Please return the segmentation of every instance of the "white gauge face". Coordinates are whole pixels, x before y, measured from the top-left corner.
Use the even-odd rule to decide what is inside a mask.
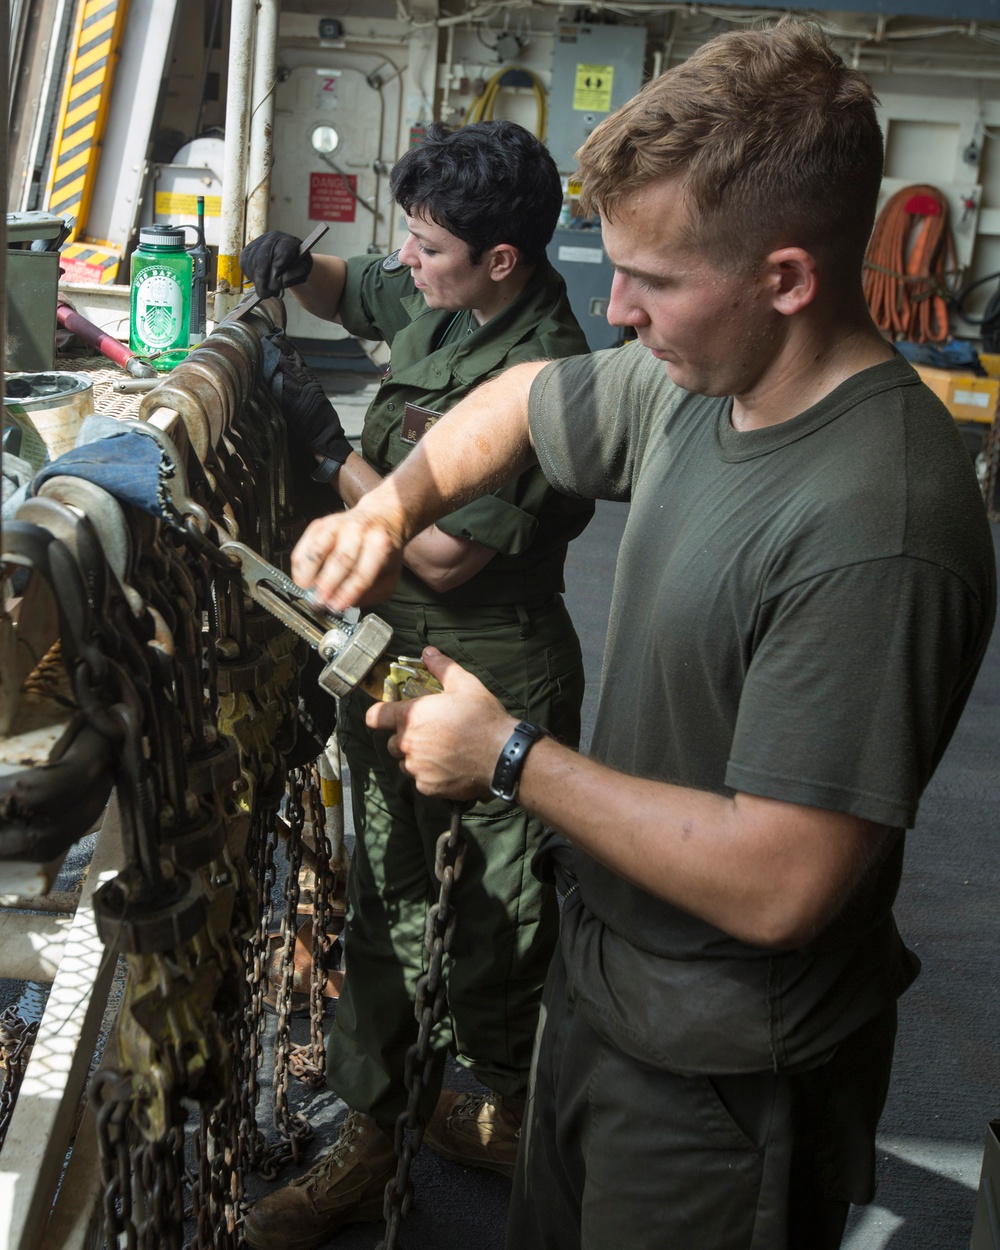
[[[315,151],[325,154],[329,154],[335,151],[339,145],[339,134],[334,128],[328,125],[321,125],[314,128],[311,134],[311,144]]]

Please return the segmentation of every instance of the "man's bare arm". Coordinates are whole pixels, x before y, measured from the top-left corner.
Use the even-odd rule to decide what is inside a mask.
[[[403,554],[403,563],[433,590],[442,593],[463,584],[484,568],[497,553],[494,549],[475,541],[451,535],[431,525],[419,533],[407,544]],[[378,487],[384,479],[359,455],[353,452],[331,478],[330,484],[344,503],[352,508],[366,494]]]
[[[401,466],[360,499],[349,511],[322,518],[308,526],[292,554],[292,577],[335,610],[375,602],[391,593],[401,562],[400,555],[407,543],[425,528],[463,504],[490,492],[535,463],[528,422],[528,395],[534,379],[547,362],[532,362],[515,366],[476,389],[431,428]]]
[[[888,831],[847,814],[740,793],[732,798],[619,773],[546,737],[531,748],[521,778],[517,802],[619,875],[745,942],[770,948],[795,948],[811,940],[833,919],[881,848]],[[390,746],[423,794],[467,799],[487,797],[495,763],[516,721],[475,678],[430,648],[424,654],[428,666],[443,683],[446,693],[407,703],[374,705],[367,715],[369,727],[391,731]]]
[[[620,774],[548,739],[537,744],[527,759],[518,797],[523,806],[616,873],[745,942],[769,948],[797,948],[810,941],[833,919],[878,851],[889,831],[847,814],[741,793],[730,797]]]

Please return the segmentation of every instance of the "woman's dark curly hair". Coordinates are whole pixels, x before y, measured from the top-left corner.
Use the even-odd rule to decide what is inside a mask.
[[[476,264],[488,248],[504,243],[517,247],[524,262],[532,265],[541,259],[556,225],[563,197],[555,162],[543,144],[524,128],[506,119],[472,124],[452,130],[436,122],[429,127],[425,141],[401,156],[389,176],[393,198],[408,215],[417,210],[468,244],[470,262]]]

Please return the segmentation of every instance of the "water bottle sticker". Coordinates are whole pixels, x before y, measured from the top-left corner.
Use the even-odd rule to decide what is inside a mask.
[[[181,288],[171,271],[164,268],[151,267],[144,271],[137,286],[136,295],[136,324],[140,336],[149,347],[160,349],[174,345],[180,332],[183,304]]]

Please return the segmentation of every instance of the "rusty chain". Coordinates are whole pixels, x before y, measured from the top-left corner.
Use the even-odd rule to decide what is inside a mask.
[[[314,849],[313,872],[309,999],[310,1041],[306,1044],[291,1047],[288,1058],[289,1070],[295,1078],[314,1089],[322,1088],[326,1077],[324,1023],[328,957],[332,944],[330,935],[331,919],[331,902],[336,880],[332,865],[332,847],[327,830],[318,769],[314,766],[308,770],[308,784],[304,790],[306,816],[311,829]]]
[[[159,1014],[151,1027],[133,1014],[150,1039],[145,1051],[123,1052],[122,1071],[101,1069],[92,1080],[103,1188],[102,1201],[107,1244],[119,1250],[241,1250],[245,1175],[250,1169],[270,1178],[300,1154],[313,1129],[288,1103],[289,1076],[319,1086],[325,1075],[323,1022],[335,876],[319,776],[314,766],[291,774],[287,781],[288,873],[284,889],[274,1067],[274,1125],[280,1141],[271,1145],[257,1123],[271,945],[283,759],[277,726],[286,692],[264,678],[238,688],[239,666],[255,649],[242,594],[222,591],[215,543],[161,532],[160,523],[139,517],[128,522],[137,550],[135,592],[151,613],[136,621],[108,616],[105,644],[122,676],[136,685],[126,727],[135,792],[130,830],[135,885],[190,880],[190,900],[225,918],[217,899],[229,888],[241,919],[195,930],[195,935],[127,951],[137,968],[145,959],[148,976],[139,1005]],[[240,744],[244,818],[250,821],[246,850],[170,864],[165,845],[208,827],[221,791],[188,789],[187,759],[228,734],[219,717],[221,670],[226,668],[248,722],[257,721],[258,737]],[[449,896],[465,850],[459,822],[438,843],[439,900],[427,925],[428,971],[418,984],[415,1007],[421,1030],[407,1062],[408,1110],[397,1128],[399,1194],[409,1189],[409,1165],[424,1133],[418,1115],[432,1031],[447,1009],[441,966],[455,924]],[[269,459],[239,455],[240,439],[191,486],[202,507],[221,518],[224,505],[262,550],[268,534],[252,529],[268,501],[246,465]],[[290,1027],[304,829],[313,829],[314,873],[308,1045],[293,1046]],[[4,1013],[0,1018],[0,1058],[7,1058],[0,1088],[0,1145],[37,1027]],[[62,667],[56,648],[32,676],[26,693],[39,696]],[[386,1192],[387,1246],[394,1246],[405,1204]],[[199,998],[193,990],[206,966],[216,963],[224,970],[222,985]],[[136,891],[129,920],[139,930],[147,897]],[[159,1118],[151,1130],[149,1072]],[[108,713],[94,687],[92,716]],[[247,934],[243,906],[257,903]],[[177,985],[186,1015],[175,1020]],[[211,1077],[199,1085],[198,1060]],[[186,1106],[195,1113],[185,1135]],[[185,1142],[193,1160],[187,1171]]]
[[[252,1169],[268,1177],[276,1176],[277,1168],[272,1171],[271,1150],[258,1124],[257,1115],[260,1096],[259,1073],[263,1059],[265,1024],[264,994],[267,983],[269,949],[268,936],[273,916],[272,894],[276,879],[275,853],[278,840],[276,810],[267,809],[256,815],[252,824],[248,854],[255,869],[258,906],[258,926],[248,945],[245,962],[244,1009],[240,1023],[237,1050],[239,1066],[234,1073],[235,1096],[240,1109],[239,1134],[242,1169]]]
[[[408,1092],[407,1109],[398,1117],[395,1128],[395,1147],[398,1163],[395,1177],[387,1183],[384,1201],[385,1234],[375,1250],[395,1250],[402,1221],[408,1213],[411,1200],[409,1176],[412,1160],[420,1149],[425,1127],[419,1109],[432,1061],[431,1042],[433,1031],[447,1012],[447,994],[443,971],[444,959],[452,943],[457,915],[450,899],[452,888],[461,875],[467,845],[462,830],[462,816],[468,805],[453,802],[450,830],[440,836],[436,845],[435,874],[440,886],[438,901],[429,909],[425,932],[425,946],[428,956],[428,969],[417,982],[414,1007],[418,1025],[418,1039],[406,1052],[405,1081]]]
[[[142,1069],[125,1062],[128,1073],[103,1072],[94,1092],[99,1105],[99,1144],[105,1181],[104,1212],[108,1243],[145,1250],[160,1246],[180,1250],[185,1222],[184,1197],[189,1195],[194,1234],[189,1250],[235,1250],[242,1245],[241,1222],[246,1168],[276,1169],[298,1154],[294,1146],[312,1131],[304,1117],[293,1117],[282,1136],[293,1139],[293,1150],[272,1149],[257,1124],[271,899],[275,879],[276,811],[285,773],[275,747],[285,706],[277,686],[267,684],[273,667],[266,655],[250,686],[230,686],[225,733],[239,748],[239,774],[228,809],[220,811],[228,840],[212,859],[191,864],[207,919],[197,957],[186,962],[181,949],[155,957],[162,981],[147,988],[168,1001],[174,982],[192,985],[216,960],[225,973],[201,1004],[201,1019],[191,1011],[177,1024],[166,1008],[170,1030],[186,1027],[194,1040],[203,1028],[212,1039],[205,1057],[208,1082],[198,1084],[198,1052],[176,1050],[173,1040],[150,1037],[147,1053],[164,1064],[156,1078],[161,1095],[161,1122],[169,1126],[159,1135],[144,1121],[138,1098]],[[183,642],[184,664],[175,683],[160,688],[168,702],[181,689],[190,696],[184,727],[204,752],[219,740],[216,691],[222,659],[230,663],[229,674],[242,681],[240,666],[249,671],[263,651],[244,638],[241,595],[230,586],[222,596],[215,573],[189,552],[189,560],[203,575],[192,583],[191,607],[200,623],[198,635]],[[195,1161],[192,1174],[185,1172],[182,1097],[196,1100],[198,1113],[190,1137]],[[185,790],[180,735],[175,729],[173,741],[177,799]],[[142,755],[153,769],[159,767],[162,744],[158,737]],[[181,726],[169,706],[160,709],[155,728]],[[219,804],[228,790],[209,784],[199,792]],[[167,604],[161,604],[169,633],[179,639]],[[217,639],[234,622],[238,639]],[[141,589],[148,599],[158,590],[153,579]],[[289,662],[285,681],[297,680],[297,669]],[[164,810],[157,796],[146,811]]]
[[[106,1243],[127,1250],[182,1250],[185,1224],[184,1112],[178,1105],[174,1109],[174,1121],[163,1138],[150,1141],[137,1141],[134,1083],[130,1074],[104,1068],[95,1074],[93,1088],[97,1111],[97,1133],[103,1185],[102,1202]],[[218,1244],[210,1239],[202,1244],[208,1248]]]
[[[202,1193],[201,1205],[208,1218],[198,1218],[198,1239],[192,1245],[191,1250],[236,1250],[241,1243],[238,1232],[240,1194],[236,1183],[237,1177],[233,1156],[236,1148],[234,1108],[226,1099],[212,1109],[202,1108],[201,1130],[195,1138],[198,1164],[198,1178]]]
[[[108,1244],[128,1250],[136,1250],[138,1244],[132,1209],[131,1154],[132,1092],[128,1076],[103,1068],[94,1077],[93,1092],[97,1107],[97,1128],[103,1187],[102,1198],[105,1236]]]
[[[0,1067],[2,1071],[2,1081],[0,1085],[0,1149],[4,1142],[28,1060],[39,1026],[37,1021],[30,1022],[19,1015],[14,1008],[8,1007],[0,1015]]]
[[[140,1250],[182,1250],[184,1230],[183,1176],[184,1172],[184,1134],[182,1124],[174,1124],[164,1139],[142,1142],[134,1153],[133,1174],[138,1180],[138,1196],[144,1212],[137,1226],[137,1244]]]
[[[302,1113],[292,1113],[288,1103],[291,1005],[294,980],[294,956],[300,888],[299,874],[302,863],[302,839],[305,822],[304,792],[305,782],[304,770],[296,769],[289,772],[286,800],[286,818],[288,826],[287,850],[288,866],[283,892],[286,904],[281,923],[281,976],[277,996],[277,1022],[274,1050],[274,1123],[282,1142],[275,1152],[280,1166],[287,1161],[300,1162],[302,1145],[312,1137],[313,1129]]]

